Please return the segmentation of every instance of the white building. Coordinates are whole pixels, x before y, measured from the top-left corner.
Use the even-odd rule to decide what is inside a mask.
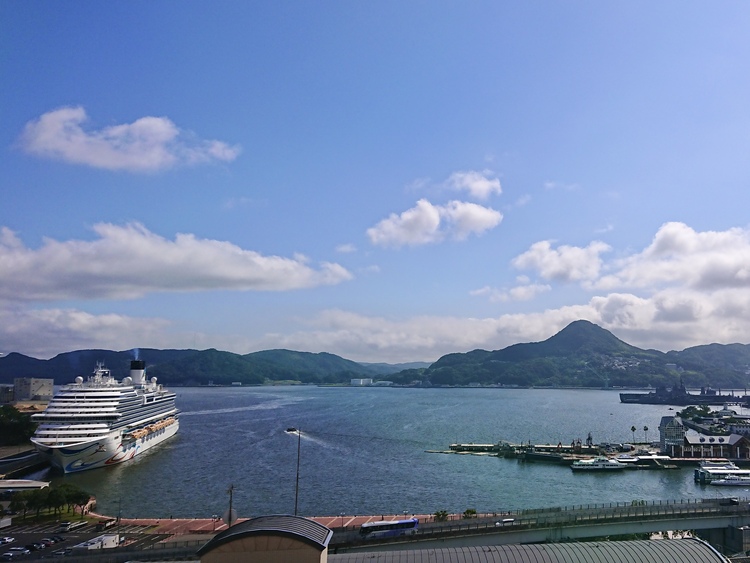
[[[52,397],[54,393],[54,379],[29,378],[14,378],[14,401],[49,401]]]
[[[350,384],[352,386],[369,386],[373,384],[373,380],[370,378],[364,378],[360,379],[351,379]]]

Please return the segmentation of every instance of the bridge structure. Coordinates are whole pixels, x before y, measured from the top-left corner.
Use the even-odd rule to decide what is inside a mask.
[[[364,539],[357,531],[335,532],[329,547],[339,553],[351,551],[382,551],[550,542],[573,541],[596,538],[605,538],[679,530],[693,532],[723,553],[735,553],[750,550],[750,498],[718,498],[668,501],[642,501],[514,511],[476,519],[466,519],[455,522],[430,522],[422,524],[407,537]]]

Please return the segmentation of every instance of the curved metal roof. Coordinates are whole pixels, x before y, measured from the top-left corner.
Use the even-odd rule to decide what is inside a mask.
[[[725,563],[729,561],[706,542],[696,539],[676,539],[672,540],[651,540],[541,544],[490,545],[461,548],[366,552],[328,555],[329,563],[422,563]]]
[[[322,551],[327,547],[333,532],[328,528],[312,520],[296,516],[286,515],[273,515],[254,518],[235,524],[217,535],[198,550],[197,554],[202,555],[222,545],[244,537],[255,535],[277,535],[294,538]]]

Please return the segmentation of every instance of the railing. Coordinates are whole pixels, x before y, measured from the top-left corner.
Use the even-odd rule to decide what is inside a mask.
[[[720,498],[672,501],[637,501],[524,510],[498,513],[490,518],[487,514],[479,518],[464,519],[452,522],[432,522],[421,524],[414,534],[398,537],[366,539],[354,531],[332,537],[331,546],[358,546],[468,535],[511,532],[533,529],[556,528],[564,526],[591,525],[607,523],[662,520],[691,517],[714,516],[750,515],[749,499],[745,498]]]

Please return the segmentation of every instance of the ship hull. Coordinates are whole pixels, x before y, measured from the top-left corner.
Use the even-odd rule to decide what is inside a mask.
[[[114,431],[105,437],[87,442],[69,445],[49,446],[34,442],[37,451],[43,454],[50,464],[56,469],[65,473],[72,473],[114,465],[130,460],[175,435],[179,428],[179,420],[175,417],[172,423],[166,426],[137,439],[130,439],[119,431]]]

